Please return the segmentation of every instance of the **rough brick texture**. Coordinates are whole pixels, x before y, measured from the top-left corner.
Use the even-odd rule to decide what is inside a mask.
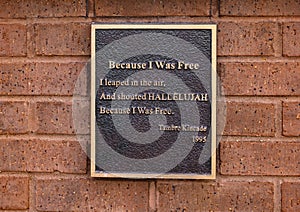
[[[12,102],[0,101],[0,134],[18,134],[27,133],[28,131],[28,103],[26,102]]]
[[[65,95],[70,96],[75,94],[82,95],[87,95],[87,79],[86,72],[87,64],[82,62],[60,62],[18,63],[9,63],[5,62],[0,64],[0,95],[57,95],[61,96]]]
[[[268,95],[272,96],[279,95],[287,95],[291,96],[300,95],[300,62],[231,62],[227,63],[219,63],[219,70],[223,91],[222,93],[226,95],[239,95],[237,96],[246,95]]]
[[[231,182],[209,183],[199,181],[179,182],[180,183],[159,181],[157,186],[158,194],[158,211],[273,211],[273,195],[274,191],[272,183],[264,182]]]
[[[296,22],[298,23],[287,23],[283,25],[283,55],[288,56],[300,56],[300,42],[299,38],[300,32],[300,22]],[[300,1],[299,3],[299,8],[300,6]]]
[[[66,24],[39,24],[35,25],[36,37],[36,54],[39,55],[90,55],[90,24],[84,23],[68,23]]]
[[[87,157],[85,151],[78,141],[60,141],[38,140],[4,140],[0,142],[0,149],[2,153],[0,156],[1,165],[0,163],[0,172],[7,171],[19,171],[42,172],[50,172],[57,171],[67,173],[86,173],[86,159]],[[18,149],[18,152],[15,151]]]
[[[283,102],[283,135],[288,136],[300,136],[300,101],[298,102]]]
[[[0,209],[5,210],[17,210],[28,209],[29,205],[29,178],[25,177],[5,176],[0,176]]]
[[[0,56],[26,56],[27,52],[26,42],[27,40],[27,36],[26,25],[20,24],[0,24]]]
[[[295,212],[300,211],[300,183],[298,182],[284,182],[282,185],[282,190],[281,188],[282,196],[282,211],[285,212]]]
[[[265,103],[255,103],[237,102],[233,102],[229,101],[226,106],[227,108],[225,129],[224,130],[223,135],[235,135],[258,136],[275,136],[275,119],[274,117],[275,113],[275,109],[273,104]]]
[[[0,95],[24,95],[28,94],[28,76],[29,70],[33,67],[31,64],[27,63],[1,63],[0,66],[0,74],[1,72],[0,81]]]
[[[283,176],[287,175],[294,176],[300,175],[300,142],[251,142],[241,141],[237,142],[231,141],[224,141],[220,143],[220,160],[221,174],[228,175],[281,175]]]
[[[38,179],[36,182],[36,210],[41,211],[148,211],[148,185],[147,181],[125,181],[117,180],[113,181],[85,179],[75,179],[69,178],[67,179]]]
[[[142,1],[134,0],[125,0],[121,1],[113,0],[96,0],[95,3],[96,16],[209,16],[210,12],[210,0],[180,0],[182,1],[174,0],[169,1],[165,0],[158,1],[146,0]]]
[[[72,62],[66,63],[59,63],[37,63],[34,70],[30,73],[30,77],[29,79],[30,83],[29,90],[28,94],[41,95],[73,95],[75,86],[77,86],[76,89],[78,91],[83,95],[87,93],[87,86],[85,78],[78,76],[82,73],[84,73],[86,63],[76,63]]]
[[[237,0],[220,0],[220,15],[225,16],[300,16],[300,4],[298,0],[256,0],[257,1],[249,0],[244,0],[241,4],[241,1]]]
[[[74,101],[73,104],[70,102],[38,102],[36,108],[37,130],[37,134],[75,134],[73,133],[82,134],[89,134],[89,106],[86,102],[78,101]]]
[[[15,18],[38,17],[57,17],[80,16],[86,16],[86,0],[75,0],[77,1],[69,0],[63,0],[65,1],[57,0],[42,0],[44,1],[36,0],[22,0],[16,1],[6,0],[2,0],[0,4],[1,9],[0,12],[0,18]]]
[[[218,55],[221,56],[231,55],[232,56],[238,56],[273,55],[275,54],[275,43],[279,41],[276,35],[280,29],[278,23],[266,22],[241,22],[237,23],[233,22],[222,22],[218,24]]]

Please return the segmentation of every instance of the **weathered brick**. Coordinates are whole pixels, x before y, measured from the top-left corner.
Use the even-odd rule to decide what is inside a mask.
[[[27,177],[5,176],[0,176],[0,209],[9,210],[28,209],[29,205],[29,180]]]
[[[1,39],[0,46],[0,56],[26,56],[27,52],[26,42],[27,40],[27,36],[26,25],[20,24],[0,24],[0,41]]]
[[[79,94],[83,94],[83,95],[87,93],[87,82],[82,80],[84,78],[78,77],[85,69],[86,63],[77,62],[61,63],[49,63],[37,63],[34,69],[29,73],[30,83],[29,90],[28,94],[39,95],[73,95],[75,86],[77,86],[76,90],[77,90]]]
[[[61,141],[57,140],[53,141],[47,140],[4,140],[0,142],[0,149],[2,153],[0,156],[0,171],[17,171],[22,172],[26,171],[35,172],[49,172],[58,171],[66,173],[86,173],[86,162],[87,158],[86,154],[78,141]]]
[[[34,28],[36,33],[36,54],[39,55],[90,55],[90,24],[86,23],[67,23],[65,24],[36,24]]]
[[[218,55],[223,56],[229,55],[230,56],[239,56],[274,55],[275,53],[275,44],[279,41],[276,35],[279,31],[279,26],[277,23],[265,22],[241,22],[237,23],[233,22],[221,22],[218,26]]]
[[[300,175],[300,143],[294,142],[258,142],[224,141],[220,143],[220,160],[221,174],[228,175],[280,175],[282,176],[289,175],[291,176]]]
[[[72,62],[64,63],[51,62],[29,63],[5,63],[0,63],[0,95],[66,95],[71,96],[75,94],[83,95],[87,95],[87,78],[86,73],[87,63],[81,62]]]
[[[226,122],[224,130],[223,135],[230,135],[259,136],[275,136],[275,108],[273,104],[265,103],[254,103],[238,102],[234,102],[228,101],[226,107],[227,107],[226,118]]]
[[[299,38],[300,30],[300,22],[296,22],[298,23],[285,23],[283,26],[283,55],[286,56],[300,56],[300,42]],[[299,3],[299,8],[300,6],[300,1]]]
[[[173,181],[160,181],[157,183],[158,197],[158,211],[274,211],[273,200],[274,188],[272,183],[266,182],[219,182],[213,183],[197,181],[186,181],[177,183]]]
[[[146,0],[142,1],[134,0],[113,1],[109,0],[95,0],[95,6],[96,16],[210,16],[210,1],[206,0],[181,0],[183,1],[174,0],[168,1],[164,0],[158,1]]]
[[[42,0],[44,1],[36,0],[17,0],[19,1],[2,0],[0,4],[1,9],[0,12],[0,18],[16,18],[39,17],[61,17],[82,16],[86,16],[86,1],[82,0],[73,1],[71,0],[63,0],[65,1],[57,0]]]
[[[28,131],[28,104],[29,103],[20,101],[14,102],[10,102],[0,101],[0,134],[20,134],[27,133]]]
[[[278,95],[287,95],[291,96],[296,95],[300,95],[300,63],[298,62],[230,62],[219,63],[219,70],[223,91],[221,92],[225,95],[270,95],[274,96]]]
[[[111,181],[102,180],[82,179],[73,179],[38,179],[36,183],[36,210],[41,211],[127,211],[148,211],[148,181],[142,181],[117,180]]]
[[[244,0],[242,4],[240,0],[220,0],[220,15],[225,16],[300,16],[300,4],[298,0],[284,0],[286,1],[278,0],[256,0],[255,2],[252,0]]]
[[[74,111],[72,111],[72,102],[38,102],[36,107],[37,127],[37,133],[42,134],[85,134],[89,133],[89,108],[88,103],[80,101],[73,101],[73,107]]]
[[[281,191],[282,199],[282,211],[285,212],[295,212],[300,211],[300,183],[298,182],[284,182],[282,185]]]
[[[300,136],[300,102],[283,102],[283,135],[288,136]]]
[[[0,95],[26,95],[28,92],[28,75],[29,71],[32,67],[32,65],[28,63],[1,63],[0,66]]]

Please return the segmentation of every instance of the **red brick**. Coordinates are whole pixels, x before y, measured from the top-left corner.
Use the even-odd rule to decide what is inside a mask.
[[[32,172],[50,172],[57,171],[67,173],[86,173],[86,161],[87,156],[79,142],[75,141],[61,141],[57,140],[53,141],[43,140],[2,140],[0,143],[0,149],[2,153],[0,156],[0,171],[10,171],[23,172],[27,171]]]
[[[27,133],[28,131],[28,103],[24,102],[10,102],[0,101],[0,134],[18,134]]]
[[[87,63],[81,62],[71,62],[65,63],[46,62],[42,63],[0,63],[0,95],[64,95],[71,96],[75,94],[86,95],[87,93],[87,82],[86,69]]]
[[[280,96],[284,95],[295,96],[300,96],[300,63],[298,62],[242,62],[244,63],[236,62],[227,62],[219,64],[219,70],[223,89],[222,93],[226,95],[233,95],[237,96],[242,95],[263,95]]]
[[[37,63],[34,70],[30,71],[30,80],[29,94],[40,95],[72,95],[77,82],[77,90],[82,94],[87,94],[87,86],[86,81],[79,81],[79,74],[84,73],[86,63],[72,62],[67,63]]]
[[[38,102],[36,107],[37,127],[37,133],[40,134],[89,134],[89,108],[88,103],[80,101],[75,101],[73,106],[75,110],[72,112],[72,102]],[[75,124],[74,126],[73,121]]]
[[[210,1],[206,0],[203,1],[199,0],[180,0],[182,1],[174,0],[169,1],[165,0],[158,1],[146,0],[142,1],[134,0],[113,1],[109,0],[95,0],[95,6],[96,16],[210,16]]]
[[[300,136],[300,102],[283,102],[283,135],[288,136]]]
[[[26,95],[28,92],[28,75],[29,71],[32,67],[32,65],[28,63],[1,63],[0,66],[0,95]]]
[[[257,23],[249,22],[241,22],[237,23],[231,22],[221,22],[218,26],[218,56],[225,56],[227,55],[232,56],[240,56],[273,55],[275,54],[274,45],[279,41],[276,35],[279,31],[279,26],[277,23],[265,22],[255,22]]]
[[[265,103],[256,103],[234,102],[228,101],[226,107],[227,107],[225,128],[223,134],[224,135],[235,135],[242,136],[240,135],[249,136],[275,136],[275,108],[273,104]]]
[[[148,211],[148,181],[142,181],[116,180],[112,181],[87,179],[73,179],[38,179],[36,183],[36,209],[39,211],[127,211]]]
[[[65,1],[57,0],[42,0],[44,1],[36,0],[17,0],[19,1],[2,0],[0,4],[1,9],[0,12],[0,18],[16,18],[39,17],[61,17],[82,16],[86,16],[86,1],[82,0],[73,1],[71,0],[63,0]]]
[[[36,54],[39,55],[90,55],[90,24],[84,23],[67,23],[65,24],[39,24],[35,25],[36,37]]]
[[[281,191],[282,195],[282,211],[285,212],[295,212],[300,211],[300,183],[298,182],[284,182],[282,185]]]
[[[28,209],[29,205],[29,179],[26,177],[4,176],[0,176],[0,209],[9,210]]]
[[[159,181],[157,185],[158,195],[158,211],[273,211],[274,208],[273,203],[274,188],[272,183],[266,182],[217,182],[215,183],[199,181],[186,181],[182,182],[166,181]]]
[[[0,46],[0,56],[26,56],[27,52],[26,42],[27,40],[27,36],[26,25],[20,24],[0,24],[0,41],[1,39]]]
[[[300,42],[299,38],[300,30],[300,22],[296,22],[298,23],[287,23],[283,25],[283,55],[286,56],[300,56]],[[299,1],[299,3],[298,2],[300,8],[300,3]],[[299,8],[299,13],[300,11],[300,9]]]
[[[300,142],[258,142],[224,141],[220,143],[220,160],[221,174],[228,175],[268,175],[295,176],[300,175]]]
[[[220,15],[225,16],[300,16],[300,4],[298,0],[256,0],[257,1],[249,0],[244,0],[241,4],[241,1],[237,0],[220,0]]]

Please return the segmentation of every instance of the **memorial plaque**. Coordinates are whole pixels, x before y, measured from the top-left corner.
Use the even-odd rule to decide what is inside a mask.
[[[183,179],[214,179],[216,174],[216,25],[210,24],[203,25],[183,24],[161,25],[92,24],[91,93],[91,176],[96,177],[156,178]]]

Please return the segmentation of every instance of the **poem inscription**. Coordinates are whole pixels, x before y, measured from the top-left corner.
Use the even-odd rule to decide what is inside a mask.
[[[91,132],[92,176],[97,177],[157,178],[211,179],[215,177],[215,84],[215,66],[216,60],[215,49],[216,25],[109,25],[93,24],[92,29],[92,46],[91,121]]]

